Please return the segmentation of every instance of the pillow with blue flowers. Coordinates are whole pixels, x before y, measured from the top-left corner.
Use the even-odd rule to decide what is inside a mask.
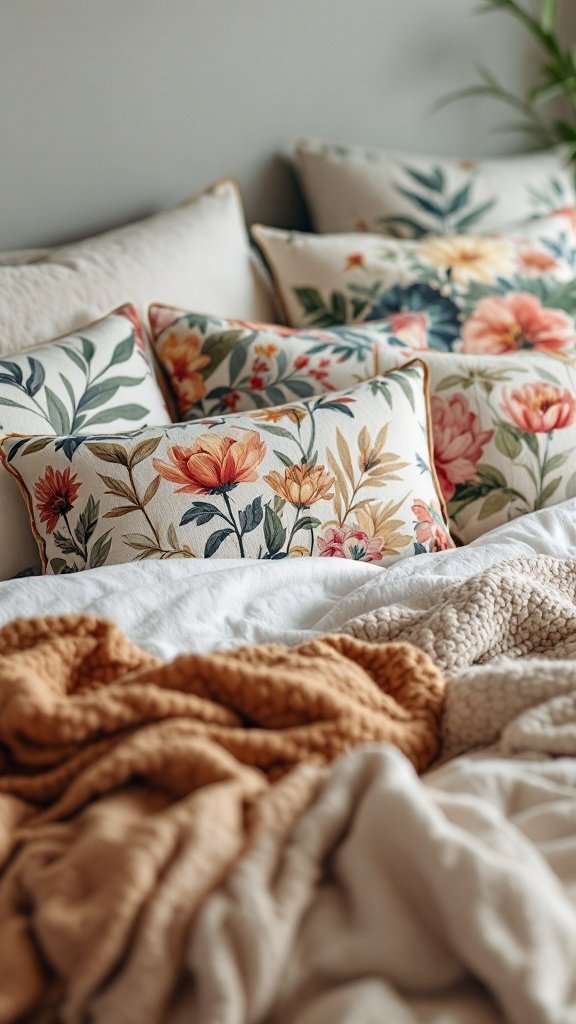
[[[288,324],[301,328],[326,328],[387,318],[392,334],[412,347],[475,354],[509,354],[523,348],[568,353],[576,348],[576,209],[544,219],[531,221],[507,235],[483,236],[468,235],[430,236],[417,241],[391,239],[369,234],[312,235],[257,226],[252,230],[270,265]]]
[[[153,371],[146,356],[141,326],[134,306],[124,305],[101,320],[77,332],[24,352],[0,358],[0,433],[6,433],[98,436],[103,432],[137,429],[147,424],[168,424],[170,417]],[[27,512],[17,485],[3,472],[0,478],[0,579],[6,579],[38,567],[38,552],[29,528]],[[71,444],[61,444],[63,459],[68,459],[72,452]]]

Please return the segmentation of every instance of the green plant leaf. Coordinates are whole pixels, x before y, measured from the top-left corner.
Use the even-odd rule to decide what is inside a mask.
[[[135,336],[133,331],[127,338],[117,344],[115,348],[109,365],[113,366],[126,361],[130,358],[134,350],[135,340]]]
[[[512,460],[516,459],[520,454],[522,450],[522,445],[517,432],[513,428],[503,425],[497,429],[495,437],[495,445],[499,452],[508,458]]]
[[[87,545],[96,529],[98,522],[100,505],[91,494],[83,511],[78,518],[74,533],[78,542],[82,546]]]
[[[90,568],[95,568],[105,564],[111,549],[112,544],[112,540],[110,536],[111,531],[107,531],[96,541],[91,550],[89,560],[89,564]]]

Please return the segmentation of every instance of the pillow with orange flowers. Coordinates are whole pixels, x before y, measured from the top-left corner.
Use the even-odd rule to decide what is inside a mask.
[[[453,547],[432,462],[425,366],[417,361],[348,389],[266,409],[144,430],[128,436],[78,437],[66,445],[62,438],[8,436],[1,443],[0,451],[5,468],[16,478],[27,501],[46,573],[76,572],[90,567],[151,558],[210,557],[274,559],[312,555],[360,560],[384,566],[411,555]]]
[[[167,376],[181,419],[188,419],[263,408],[309,397],[323,391],[339,391],[377,374],[379,370],[379,354],[382,348],[413,358],[414,354],[400,325],[381,321],[349,328],[295,330],[275,325],[228,319],[156,305],[149,308],[150,328],[156,355]]]

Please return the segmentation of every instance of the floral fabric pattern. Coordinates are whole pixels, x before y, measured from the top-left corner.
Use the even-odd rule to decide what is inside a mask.
[[[534,351],[516,356],[476,356],[427,352],[418,357],[428,366],[436,473],[447,505],[451,533],[464,543],[468,543],[487,531],[518,516],[576,497],[576,358]],[[383,370],[398,361],[390,351],[380,357]]]
[[[414,347],[479,354],[509,353],[522,349],[568,352],[576,349],[576,232],[573,218],[564,209],[551,218],[529,222],[509,235],[499,237],[469,236],[428,237],[418,241],[389,240],[375,235],[310,235],[259,227],[253,231],[273,270],[287,319],[295,327],[330,328],[342,323],[354,324],[388,318],[388,328],[398,328],[397,341]]]
[[[343,392],[334,392],[275,408],[95,439],[4,438],[1,450],[5,466],[17,478],[30,506],[47,573],[70,573],[97,566],[148,558],[219,557],[276,559],[314,555],[361,560],[384,566],[403,557],[453,546],[444,517],[443,503],[432,467],[424,366],[415,361]]]
[[[419,327],[406,316],[353,328],[341,327],[330,330],[312,329],[301,331],[271,325],[229,320],[152,305],[149,315],[155,349],[173,390],[180,416],[186,419],[259,409],[309,397],[323,391],[330,392],[349,387],[379,372],[378,354],[381,349],[392,347],[409,355],[416,346]]]
[[[168,424],[170,417],[160,390],[146,356],[140,323],[135,309],[129,304],[82,330],[39,347],[0,359],[0,431],[4,433],[74,435],[76,445],[80,436],[98,436],[102,431],[138,429],[147,424]],[[25,572],[36,559],[35,545],[32,540],[22,500],[15,483],[3,472],[0,478],[0,580]],[[67,478],[64,468],[59,477],[46,479],[46,501],[50,491],[62,485]],[[71,452],[70,443],[62,441],[65,457]]]
[[[519,156],[477,160],[436,157],[330,144],[315,140],[304,140],[296,146],[296,162],[317,230],[323,233],[365,231],[406,238],[420,238],[428,234],[455,234],[476,231],[484,233],[498,231],[502,225],[546,215],[557,209],[576,205],[574,181],[567,155],[557,149]]]

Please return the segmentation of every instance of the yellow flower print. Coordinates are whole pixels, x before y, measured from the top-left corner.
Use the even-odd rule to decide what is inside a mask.
[[[312,466],[308,464],[296,464],[286,468],[283,475],[275,470],[263,478],[281,499],[298,508],[306,508],[323,499],[331,499],[334,494],[333,489],[335,481],[326,471],[324,466]]]
[[[419,252],[422,259],[440,269],[449,271],[453,282],[463,285],[476,281],[490,283],[499,276],[504,276],[514,270],[513,249],[509,242],[500,239],[477,236],[445,236],[431,239],[421,245]]]

